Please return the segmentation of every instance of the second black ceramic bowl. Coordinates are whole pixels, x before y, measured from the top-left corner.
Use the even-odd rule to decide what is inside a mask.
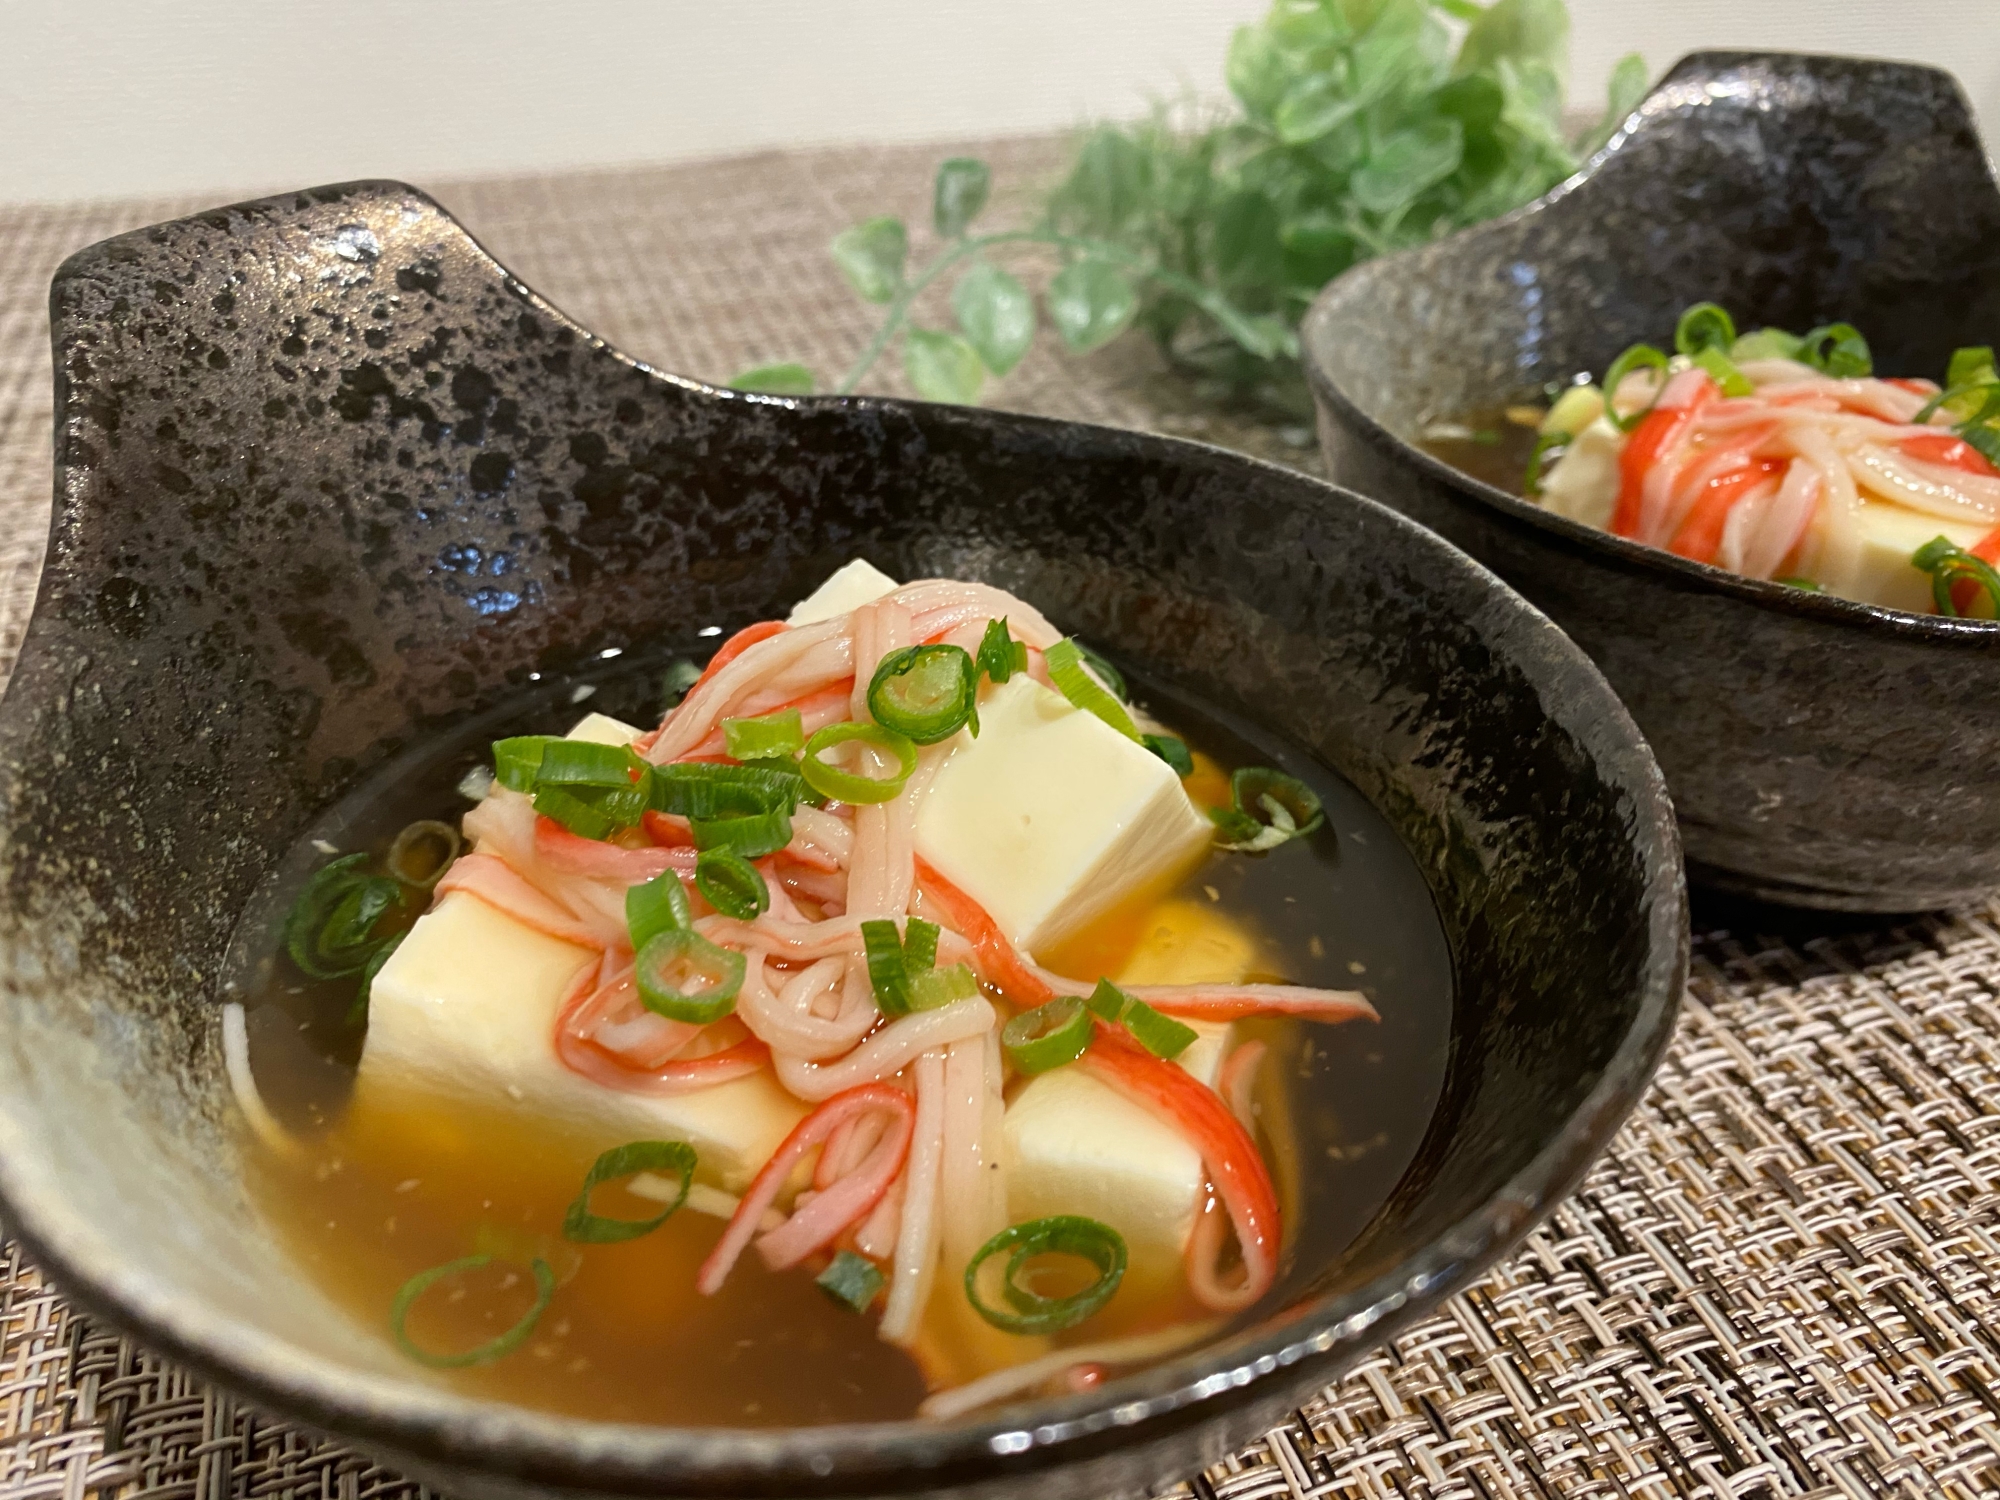
[[[1923,67],[1820,57],[1704,54],[1683,61],[1580,177],[1510,218],[1353,270],[1322,293],[1303,330],[1325,451],[1334,479],[1387,502],[1469,551],[1529,597],[1591,654],[1633,713],[1665,769],[1695,878],[1788,904],[1875,911],[1928,909],[2000,889],[2000,627],[1894,612],[1746,579],[1590,529],[1472,479],[1423,453],[1411,441],[1431,422],[1539,396],[1545,383],[1604,368],[1629,343],[1668,341],[1681,308],[1704,299],[1725,304],[1743,327],[1853,321],[1871,340],[1880,372],[1940,375],[1952,347],[2000,341],[2000,197],[1963,97],[1949,76]]]
[[[1571,1185],[1637,1096],[1669,1032],[1686,964],[1686,912],[1671,811],[1651,756],[1604,681],[1567,639],[1484,570],[1390,511],[1305,478],[1197,446],[1074,424],[890,401],[751,398],[656,374],[609,350],[511,278],[421,193],[366,183],[237,206],[113,240],[71,258],[55,282],[58,498],[47,573],[0,723],[0,1180],[8,1226],[87,1304],[277,1411],[331,1428],[455,1494],[1133,1494],[1223,1456],[1511,1244]],[[218,1036],[217,974],[231,930],[259,881],[323,808],[392,755],[545,678],[776,614],[858,551],[899,572],[990,578],[1163,680],[1268,725],[1349,778],[1394,825],[1424,872],[1452,951],[1457,987],[1443,1101],[1410,1167],[1355,1242],[1292,1268],[1282,1292],[1214,1344],[1090,1392],[956,1420],[782,1430],[674,1429],[566,1419],[472,1398],[436,1381],[335,1305],[274,1242],[244,1191]]]

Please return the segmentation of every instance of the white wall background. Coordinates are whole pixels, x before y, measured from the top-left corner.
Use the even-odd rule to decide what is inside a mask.
[[[1139,109],[1150,92],[1219,91],[1222,53],[1233,27],[1263,11],[1265,0],[327,0],[0,0],[0,201],[63,200],[190,191],[228,196],[373,174],[422,180],[719,155],[791,144],[932,139],[1043,131]],[[1655,71],[1701,45],[1874,52],[1952,67],[2000,137],[2000,5],[1991,0],[1925,7],[1879,0],[1573,0],[1575,98],[1596,101],[1613,60],[1637,49]]]

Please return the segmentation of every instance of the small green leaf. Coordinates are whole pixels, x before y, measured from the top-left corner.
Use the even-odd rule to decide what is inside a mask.
[[[1267,281],[1278,273],[1280,262],[1280,216],[1277,207],[1261,192],[1246,189],[1225,199],[1217,211],[1214,234],[1214,249],[1217,272],[1225,284]]]
[[[1642,57],[1635,52],[1622,57],[1614,67],[1608,82],[1606,110],[1598,125],[1584,135],[1577,148],[1582,156],[1592,155],[1605,144],[1643,100],[1649,88],[1650,76]]]
[[[1116,127],[1106,126],[1094,132],[1085,143],[1061,195],[1073,204],[1087,206],[1089,224],[1100,232],[1114,232],[1141,210],[1153,186],[1147,152]]]
[[[810,395],[815,389],[814,377],[808,368],[798,363],[776,363],[755,367],[741,372],[730,381],[730,388],[740,391],[785,395]]]
[[[1226,84],[1252,119],[1269,122],[1286,91],[1288,81],[1286,61],[1263,26],[1243,25],[1234,33],[1227,53],[1225,73]]]
[[[1101,259],[1084,259],[1068,266],[1053,279],[1046,294],[1049,313],[1061,337],[1071,350],[1081,355],[1102,346],[1123,331],[1137,313],[1138,297],[1129,280],[1117,267]]]
[[[1559,71],[1566,63],[1570,24],[1567,6],[1560,0],[1496,0],[1469,26],[1453,71],[1458,74],[1496,68],[1503,58],[1520,63],[1536,63]]]
[[[1032,342],[1035,325],[1032,298],[1020,281],[1009,273],[984,261],[975,264],[955,285],[951,302],[960,328],[987,369],[997,376],[1004,376],[1018,364]]]
[[[874,218],[841,233],[831,244],[834,258],[857,292],[869,302],[884,303],[893,299],[901,287],[908,248],[907,232],[901,219],[886,216]]]
[[[1305,144],[1329,133],[1363,109],[1367,101],[1358,97],[1338,73],[1308,75],[1288,89],[1273,111],[1273,125],[1281,142],[1290,145]]]
[[[934,226],[940,238],[953,239],[961,235],[985,205],[990,191],[990,171],[985,162],[973,158],[955,157],[941,163],[934,182],[933,215]]]
[[[1357,205],[1370,212],[1386,215],[1403,210],[1421,194],[1457,170],[1463,155],[1463,129],[1455,118],[1433,119],[1412,129],[1397,132],[1382,141],[1367,163],[1353,174],[1350,186]]]
[[[984,369],[979,354],[966,340],[950,333],[912,328],[906,339],[905,368],[912,385],[924,399],[961,404],[976,403],[984,378]]]

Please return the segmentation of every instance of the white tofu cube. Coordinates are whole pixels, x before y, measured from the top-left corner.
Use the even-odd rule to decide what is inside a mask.
[[[451,893],[420,919],[374,980],[358,1088],[462,1099],[492,1108],[512,1108],[606,1147],[642,1139],[684,1140],[696,1149],[701,1179],[741,1191],[806,1110],[779,1086],[768,1070],[684,1095],[655,1096],[612,1089],[574,1074],[557,1057],[553,1037],[560,1002],[576,972],[596,955],[532,930],[468,893]]]
[[[1016,675],[980,703],[981,734],[957,736],[917,815],[916,848],[924,858],[983,906],[1017,947],[1043,951],[1147,888],[1162,888],[1187,870],[1212,841],[1212,828],[1165,761],[1025,675]]]
[[[633,726],[601,713],[592,712],[579,721],[567,734],[568,739],[616,746],[629,745],[641,737],[642,731]]]
[[[1115,1228],[1127,1241],[1132,1276],[1146,1282],[1176,1274],[1195,1219],[1204,1174],[1200,1155],[1174,1129],[1077,1066],[1064,1066],[1031,1079],[1015,1095],[1004,1116],[1003,1137],[1010,1221],[1017,1223],[1049,1215],[1076,1214],[1094,1218]],[[1230,1027],[1225,1023],[1195,1023],[1199,1038],[1177,1061],[1212,1086],[1225,1052]]]
[[[1823,579],[1828,588],[1847,597],[1919,613],[1929,613],[1933,606],[1930,576],[1915,568],[1909,559],[1916,550],[1940,535],[1969,550],[1992,529],[1984,524],[1945,520],[1894,504],[1864,500],[1859,507],[1858,526],[1860,546],[1851,580]]]
[[[842,615],[895,591],[901,585],[862,558],[857,558],[830,575],[817,589],[794,607],[787,619],[788,624],[795,627],[815,623]]]

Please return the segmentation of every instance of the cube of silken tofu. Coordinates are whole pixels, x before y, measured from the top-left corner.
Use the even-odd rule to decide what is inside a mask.
[[[1911,554],[1941,534],[1962,548],[1971,548],[1992,529],[1983,523],[1946,520],[1895,504],[1864,500],[1858,507],[1857,526],[1860,541],[1853,578],[1846,580],[1828,578],[1821,581],[1830,589],[1851,598],[1918,613],[1928,613],[1932,610],[1931,577],[1911,564]]]
[[[787,624],[795,627],[815,623],[841,615],[894,591],[901,585],[865,560],[857,558],[835,571],[811,594],[797,604],[787,618]]]
[[[374,979],[358,1088],[467,1101],[491,1108],[514,1108],[603,1148],[635,1140],[681,1140],[696,1148],[699,1176],[735,1192],[743,1188],[805,1112],[767,1070],[683,1095],[656,1096],[608,1088],[571,1072],[553,1047],[557,1012],[571,980],[596,954],[537,932],[468,893],[451,893],[419,921]]]
[[[1008,1105],[1003,1124],[1003,1161],[1007,1175],[1009,1219],[1015,1223],[1055,1214],[1081,1214],[1112,1226],[1127,1240],[1132,1277],[1146,1283],[1175,1274],[1192,1230],[1204,1176],[1200,1154],[1167,1124],[1080,1068],[1066,1065],[1030,1079]],[[1177,1061],[1212,1086],[1226,1046],[1227,1023],[1195,1023],[1200,1037]]]
[[[976,738],[961,730],[919,809],[916,834],[917,852],[981,905],[1015,944],[1032,952],[1046,949],[1147,888],[1162,888],[1189,868],[1212,841],[1212,824],[1193,804],[1165,760],[1025,675],[1016,675],[979,705],[981,732]]]
[[[592,712],[576,723],[565,737],[572,740],[617,746],[632,744],[641,737],[642,731],[631,725],[604,714]]]
[[[1126,1237],[1135,1277],[1150,1279],[1175,1274],[1194,1221],[1204,1174],[1199,1154],[1158,1118],[1081,1069],[1067,1066],[1030,1079],[1014,1096],[1004,1118],[1003,1133],[1010,1220],[1016,1222],[1052,1214],[1080,1214],[1104,1221]],[[1196,902],[1170,899],[1149,913],[1138,945],[1116,977],[1123,984],[1241,983],[1256,967],[1258,949],[1254,937],[1220,911]],[[1175,1061],[1201,1081],[1214,1087],[1232,1034],[1229,1023],[1191,1022],[1198,1038]]]

